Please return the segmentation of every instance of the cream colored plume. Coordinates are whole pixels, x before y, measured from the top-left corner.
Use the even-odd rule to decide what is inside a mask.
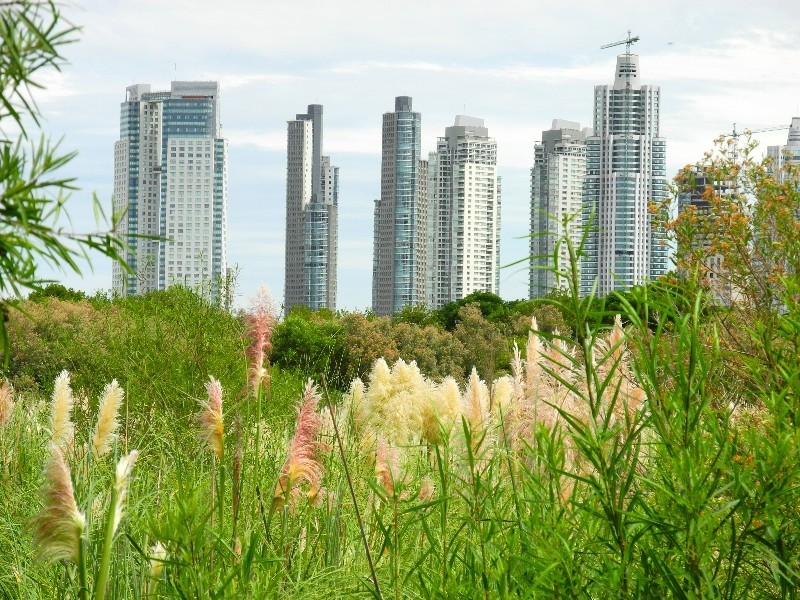
[[[56,378],[52,397],[51,414],[51,442],[63,451],[71,444],[74,434],[74,426],[71,420],[71,414],[74,404],[74,399],[70,384],[70,377],[68,372],[64,369]]]
[[[504,419],[512,412],[515,399],[515,381],[513,377],[509,375],[505,375],[495,380],[492,385],[491,397],[492,410],[497,414],[502,414]]]
[[[53,445],[44,470],[44,482],[40,490],[44,506],[34,519],[34,538],[39,558],[47,562],[62,560],[77,562],[80,538],[84,533],[86,523],[84,515],[79,511],[76,502],[70,472],[60,448]]]
[[[423,392],[425,401],[422,405],[422,436],[428,443],[438,444],[448,438],[459,415],[461,395],[458,385],[452,377],[447,377],[438,385],[429,384]]]
[[[115,479],[116,500],[114,506],[114,520],[113,531],[116,531],[122,518],[126,498],[130,481],[131,472],[138,458],[138,451],[134,449],[127,455],[122,457],[118,463],[116,468]]]
[[[158,579],[162,572],[167,557],[167,553],[165,548],[161,542],[157,541],[155,545],[150,550],[150,579]]]
[[[96,458],[102,456],[111,450],[113,441],[119,425],[118,420],[118,416],[124,395],[124,392],[115,379],[112,382],[106,385],[100,400],[98,415],[98,420],[94,430],[92,441],[94,455]]]
[[[489,425],[489,394],[487,386],[479,377],[475,368],[473,367],[462,403],[462,415],[466,420],[473,434],[484,432]]]
[[[382,435],[391,444],[400,445],[417,441],[422,433],[423,407],[430,402],[433,384],[422,375],[415,362],[407,363],[400,358],[390,370],[385,360],[381,358],[376,361],[370,375],[369,386],[364,394],[364,426],[373,433]]]
[[[542,357],[542,347],[541,342],[536,332],[538,328],[537,318],[531,317],[531,330],[529,331],[526,352],[525,375],[525,385],[528,398],[535,400],[539,395],[539,388],[542,381],[542,370],[540,365],[540,361]]]

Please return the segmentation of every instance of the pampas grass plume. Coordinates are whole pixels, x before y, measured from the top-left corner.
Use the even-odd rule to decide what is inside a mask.
[[[116,502],[114,508],[114,519],[113,532],[117,529],[122,517],[127,492],[129,485],[131,472],[138,458],[138,451],[134,449],[127,455],[122,457],[118,463],[116,468],[115,479],[116,495],[117,493]]]
[[[0,388],[0,428],[3,428],[10,420],[14,410],[13,389],[9,381],[5,380]]]
[[[74,494],[70,471],[60,448],[53,445],[44,470],[44,482],[41,489],[44,504],[43,508],[34,519],[34,536],[39,558],[47,562],[62,560],[77,562],[79,550],[79,543],[86,524],[85,517],[78,509]]]
[[[266,354],[271,349],[271,338],[276,321],[274,305],[268,289],[262,285],[255,297],[251,299],[251,307],[245,318],[251,340],[246,352],[249,359],[249,373],[248,388],[254,395],[267,374],[264,365]]]
[[[155,545],[150,550],[150,579],[158,579],[160,576],[167,558],[167,553],[165,548],[161,542],[157,541]]]
[[[470,427],[471,431],[474,433],[482,432],[489,424],[488,400],[489,400],[488,388],[484,382],[480,380],[476,369],[473,367],[469,380],[462,404],[462,413]]]
[[[113,440],[119,425],[118,420],[118,413],[123,400],[124,392],[115,379],[105,386],[100,402],[98,414],[98,420],[94,432],[92,442],[94,455],[96,458],[102,456],[111,450]]]
[[[310,490],[308,496],[313,499],[317,494],[321,483],[323,467],[317,457],[317,446],[316,439],[319,433],[321,425],[321,419],[317,411],[318,404],[321,398],[314,383],[309,379],[306,385],[304,393],[298,408],[298,415],[295,433],[291,441],[286,461],[281,471],[273,499],[273,508],[280,509],[288,499],[291,506],[295,506],[301,494],[300,484],[305,481],[309,486]]]
[[[56,378],[52,397],[51,418],[51,442],[64,451],[72,441],[74,433],[74,426],[70,417],[74,403],[74,399],[70,384],[70,377],[68,372],[64,370]]]
[[[379,437],[377,441],[375,465],[375,475],[378,483],[385,491],[390,496],[394,496],[395,490],[395,483],[399,477],[399,452],[397,448],[389,445],[383,437]]]
[[[224,427],[222,401],[222,390],[221,383],[212,377],[210,379],[206,384],[207,399],[199,401],[201,406],[201,410],[197,415],[197,419],[200,424],[202,437],[214,454],[222,461],[224,449]]]

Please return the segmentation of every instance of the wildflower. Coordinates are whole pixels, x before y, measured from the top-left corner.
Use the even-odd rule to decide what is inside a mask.
[[[271,348],[271,338],[275,323],[275,312],[272,300],[267,287],[262,285],[257,294],[251,301],[251,309],[246,316],[246,323],[248,327],[251,343],[247,350],[247,355],[250,361],[249,370],[248,388],[254,395],[267,375],[264,365],[266,354]]]
[[[52,399],[51,420],[51,442],[63,451],[72,441],[74,433],[74,426],[71,421],[70,416],[74,403],[74,399],[70,385],[70,377],[68,372],[64,369],[56,378]]]
[[[112,532],[117,529],[122,517],[125,501],[130,480],[130,475],[133,467],[138,457],[138,451],[134,449],[127,455],[122,457],[118,463],[116,468],[115,481],[115,488],[116,496],[114,504],[114,522]]]
[[[222,403],[222,388],[220,382],[212,377],[210,377],[210,381],[206,383],[207,396],[207,400],[200,400],[201,410],[197,415],[197,419],[201,427],[201,435],[208,446],[214,452],[218,459],[222,460],[224,447],[223,442],[224,429]]]
[[[302,399],[298,407],[298,417],[294,436],[291,441],[286,462],[281,471],[276,488],[273,500],[273,508],[281,508],[287,500],[293,505],[298,501],[300,493],[299,484],[304,481],[308,484],[311,490],[311,495],[315,495],[320,486],[322,474],[322,466],[316,455],[316,444],[315,439],[318,435],[321,425],[320,415],[316,412],[320,397],[317,389],[309,378]]]
[[[92,441],[94,456],[97,458],[107,453],[111,448],[111,444],[119,425],[118,420],[118,414],[124,394],[116,380],[114,380],[105,386],[100,402],[98,414],[98,420],[94,432]]]
[[[66,560],[77,562],[81,537],[84,532],[86,523],[84,515],[78,510],[76,502],[69,468],[66,463],[61,449],[54,444],[44,470],[44,481],[41,492],[45,505],[34,519],[34,536],[39,558],[47,562]]]
[[[0,387],[0,428],[4,427],[10,420],[14,410],[13,389],[10,383],[6,379]]]

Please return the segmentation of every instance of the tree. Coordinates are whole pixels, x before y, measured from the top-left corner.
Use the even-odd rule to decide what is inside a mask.
[[[65,205],[71,192],[77,189],[75,178],[62,175],[62,170],[75,156],[74,152],[64,153],[41,132],[40,113],[32,92],[43,87],[39,80],[43,70],[61,68],[64,62],[62,47],[75,41],[78,29],[63,18],[55,3],[32,0],[0,2],[0,188],[0,308],[4,315],[28,290],[40,290],[48,282],[38,274],[42,263],[81,274],[79,263],[87,259],[89,251],[96,251],[121,262],[124,242],[114,231],[116,223],[113,217],[109,230],[100,202],[94,196],[94,208],[100,231],[78,235],[64,229]],[[3,317],[0,324],[5,364],[9,361],[9,341]]]

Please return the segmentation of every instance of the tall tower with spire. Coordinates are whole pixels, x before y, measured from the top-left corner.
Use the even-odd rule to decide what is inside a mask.
[[[594,135],[586,139],[586,169],[583,214],[583,223],[589,231],[581,266],[581,291],[584,296],[595,292],[601,296],[618,289],[626,289],[665,274],[668,268],[668,250],[663,229],[658,224],[651,209],[653,203],[660,203],[667,195],[666,168],[666,140],[659,134],[661,92],[659,86],[641,84],[639,57],[629,52],[617,56],[614,84],[594,86]],[[624,43],[629,47],[633,40],[629,37]]]

